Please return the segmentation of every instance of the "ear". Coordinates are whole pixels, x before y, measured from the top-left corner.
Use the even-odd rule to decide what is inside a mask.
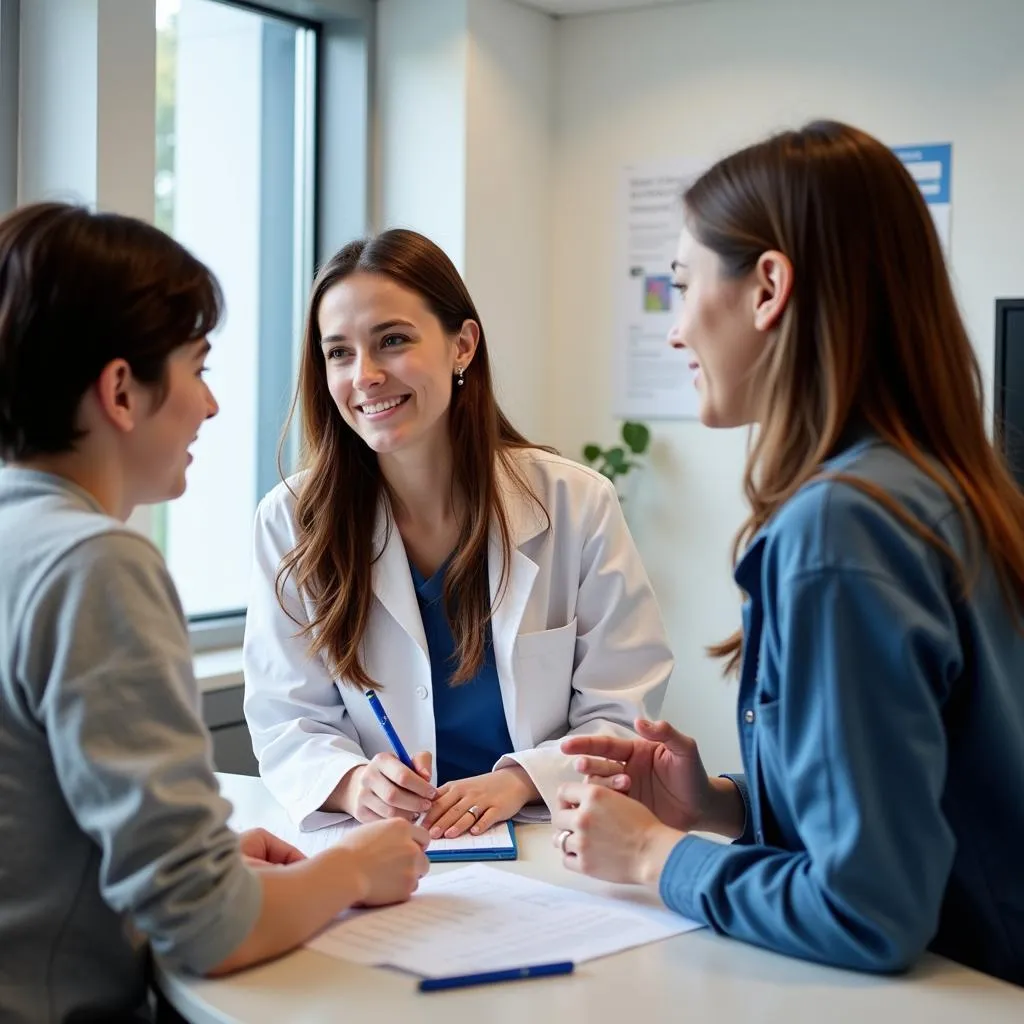
[[[122,433],[128,433],[134,430],[143,412],[143,395],[126,360],[116,358],[105,366],[91,389],[95,402],[95,412],[116,430]]]
[[[474,356],[480,339],[480,326],[475,320],[465,320],[459,333],[455,339],[456,353],[456,367],[467,368]]]
[[[767,332],[776,327],[785,310],[792,291],[793,283],[793,268],[789,258],[779,251],[771,250],[761,254],[754,269],[756,285],[754,295],[754,325],[757,330]]]

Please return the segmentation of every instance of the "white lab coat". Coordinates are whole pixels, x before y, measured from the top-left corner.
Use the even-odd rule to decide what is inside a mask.
[[[554,806],[559,783],[578,776],[558,743],[567,733],[631,733],[635,717],[658,715],[673,664],[659,608],[610,481],[582,465],[532,448],[517,454],[518,464],[548,513],[550,523],[501,470],[498,483],[509,515],[513,548],[508,585],[492,616],[492,639],[503,705],[514,752],[498,760],[495,768],[516,762],[528,772],[547,806]],[[309,656],[309,645],[278,603],[274,585],[282,558],[295,546],[294,497],[283,483],[264,498],[256,514],[254,571],[244,640],[245,712],[264,783],[302,829],[313,829],[338,818],[318,811],[347,771],[390,747],[361,690],[333,679],[323,659]],[[398,529],[393,529],[373,570],[374,601],[363,646],[364,668],[381,685],[380,698],[408,752],[436,751],[430,659],[407,557]],[[502,552],[496,531],[491,531],[489,574],[493,601],[502,575]],[[309,621],[309,608],[290,579],[283,594],[290,612],[302,623]],[[386,530],[386,513],[382,507],[373,541],[378,551]],[[298,491],[299,476],[289,482]]]

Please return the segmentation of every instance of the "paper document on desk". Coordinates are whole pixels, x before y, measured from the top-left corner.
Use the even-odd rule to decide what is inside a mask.
[[[468,832],[455,839],[439,839],[431,841],[428,848],[428,857],[435,861],[514,860],[517,856],[517,847],[510,822],[501,822],[476,837]],[[346,818],[312,831],[302,831],[293,826],[285,828],[275,827],[275,833],[308,856],[313,856],[336,845],[354,830],[360,827],[360,822],[350,818]],[[230,820],[231,827],[238,831],[257,826],[259,822],[246,822],[236,813]]]
[[[426,876],[410,902],[391,907],[352,914],[306,943],[311,948],[340,959],[373,966],[388,965],[427,977],[512,968],[531,963],[571,960],[578,963],[697,929],[702,926],[664,910],[541,882],[513,873],[479,865]]]

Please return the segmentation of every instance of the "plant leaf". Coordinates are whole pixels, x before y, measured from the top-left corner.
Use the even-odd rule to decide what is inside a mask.
[[[608,450],[605,455],[609,465],[613,467],[617,473],[625,472],[627,468],[625,450],[621,447],[615,447]]]
[[[634,422],[624,422],[622,429],[622,435],[623,439],[633,453],[639,455],[646,451],[650,442],[650,430],[645,424]]]
[[[592,443],[584,446],[583,451],[583,456],[588,463],[592,463],[602,454],[599,446]]]

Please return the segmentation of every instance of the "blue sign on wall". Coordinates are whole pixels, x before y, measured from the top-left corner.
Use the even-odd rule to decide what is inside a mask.
[[[893,151],[904,164],[919,186],[926,200],[930,203],[950,203],[951,153],[951,143],[933,145],[894,147]]]
[[[893,151],[903,163],[916,182],[928,205],[944,248],[948,253],[950,236],[952,144],[948,143],[926,145],[893,147]]]

